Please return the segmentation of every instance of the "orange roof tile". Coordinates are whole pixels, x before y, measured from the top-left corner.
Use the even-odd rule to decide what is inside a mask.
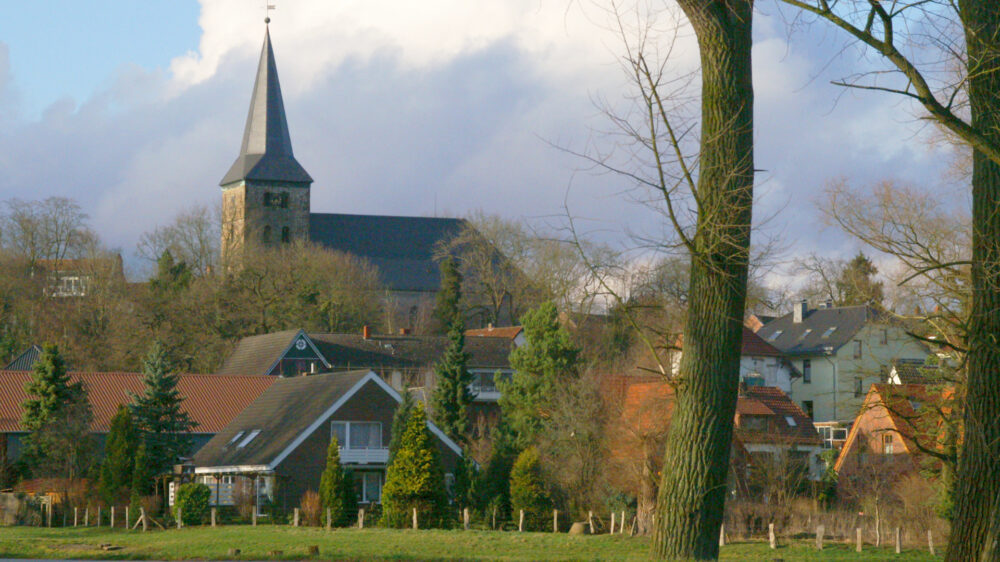
[[[490,327],[479,329],[474,329],[466,330],[465,335],[468,337],[496,337],[509,339],[513,340],[515,338],[522,332],[523,328],[522,326],[513,326],[509,327]]]
[[[198,425],[193,430],[197,433],[217,433],[274,382],[274,376],[180,374],[177,389],[184,400],[182,407]],[[71,380],[85,382],[93,414],[92,432],[107,432],[110,427],[110,421],[120,405],[130,403],[130,394],[139,394],[143,391],[142,373],[105,372],[101,373],[70,373]],[[21,404],[27,397],[24,387],[33,374],[28,371],[0,371],[0,432],[21,432]]]

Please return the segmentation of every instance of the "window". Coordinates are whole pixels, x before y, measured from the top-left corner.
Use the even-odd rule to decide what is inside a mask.
[[[881,329],[880,332],[880,339],[879,341],[881,345],[887,345],[888,343],[888,333],[887,329]]]
[[[233,444],[241,438],[245,432],[243,431],[239,431],[233,436],[227,444],[227,446],[229,446]]]
[[[770,341],[774,341],[780,337],[784,331],[780,330],[776,330],[771,336],[772,337],[768,338]]]
[[[271,238],[271,229],[270,225],[265,225],[262,231],[261,238],[262,243],[269,243]]]
[[[794,417],[790,416],[785,416],[785,420],[789,427],[796,427],[797,425],[796,421],[795,421]]]
[[[272,206],[273,196],[273,194],[269,192],[265,192],[263,196],[263,206],[266,207]]]
[[[853,358],[857,359],[861,358],[862,354],[862,342],[859,340],[854,340],[853,345],[854,352],[853,353]]]
[[[824,338],[828,338],[838,329],[836,328],[838,327],[834,326],[829,328],[823,333],[821,337]]]
[[[764,377],[758,374],[754,373],[743,376],[742,382],[747,386],[765,386],[765,381]]]
[[[854,397],[862,397],[864,393],[863,386],[863,378],[855,378],[854,383]]]
[[[889,455],[894,453],[894,442],[892,434],[884,434],[882,438],[883,448],[883,454]]]
[[[279,204],[280,208],[288,208],[289,202],[289,195],[286,191],[280,194],[279,200]]]
[[[814,412],[813,401],[807,400],[802,402],[802,408],[805,413],[810,419],[814,419]]]
[[[250,432],[237,446],[237,448],[244,448],[260,434],[262,430],[256,429]]]
[[[767,418],[763,416],[740,416],[740,428],[744,430],[762,432],[767,431]]]
[[[804,359],[802,363],[802,367],[803,381],[805,383],[811,383],[811,359]]]
[[[333,421],[331,425],[331,435],[336,436],[341,449],[382,449],[382,441],[381,422],[349,422]]]
[[[812,331],[812,330],[807,328],[799,337],[798,340],[801,341],[805,339]]]
[[[281,242],[284,243],[289,243],[290,241],[290,230],[288,226],[286,226],[282,228],[281,235]]]
[[[361,472],[355,474],[354,480],[355,490],[359,502],[364,503],[376,503],[380,502],[383,482],[382,477],[382,473],[376,472]]]

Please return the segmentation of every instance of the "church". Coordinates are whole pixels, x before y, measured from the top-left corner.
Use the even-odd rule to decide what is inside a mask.
[[[311,212],[310,193],[313,179],[294,156],[269,31],[266,30],[239,155],[221,181],[222,193],[222,254],[224,260],[233,258],[248,245],[275,246],[303,240],[365,259],[378,268],[396,308],[411,327],[417,314],[425,313],[440,285],[439,266],[434,259],[435,245],[460,233],[467,223],[462,219],[421,217],[361,215]]]

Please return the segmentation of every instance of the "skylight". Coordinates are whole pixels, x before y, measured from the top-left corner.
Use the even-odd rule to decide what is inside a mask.
[[[227,447],[231,445],[241,438],[245,432],[243,431],[239,431],[233,436],[227,444]]]
[[[829,328],[823,333],[822,338],[827,338],[831,335],[837,330],[837,326],[834,326]]]
[[[807,328],[799,337],[799,339],[800,341],[806,338],[812,331],[812,330]]]
[[[782,330],[778,330],[774,332],[768,340],[773,341],[780,337],[783,332]]]
[[[786,423],[790,426],[793,427],[797,426],[797,424],[795,420],[792,416],[785,416]]]
[[[237,448],[243,448],[247,445],[257,436],[261,433],[261,430],[254,429],[238,444]]]

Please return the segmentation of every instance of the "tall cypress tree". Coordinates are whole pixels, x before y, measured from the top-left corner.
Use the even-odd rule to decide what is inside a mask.
[[[392,464],[396,453],[399,449],[404,434],[415,404],[412,394],[408,390],[402,389],[402,400],[394,413],[391,429],[388,453],[387,467]]]
[[[433,406],[434,420],[440,429],[457,443],[465,443],[468,427],[468,409],[474,397],[469,388],[472,382],[472,375],[466,367],[469,356],[464,350],[464,329],[461,320],[457,320],[449,333],[449,344],[444,356],[435,366],[436,381],[431,401]]]
[[[347,521],[347,513],[355,506],[347,504],[345,488],[353,486],[353,482],[347,480],[345,472],[340,462],[339,445],[336,435],[332,435],[328,448],[325,468],[321,476],[319,492],[322,507],[330,509],[330,517],[333,525],[344,525]],[[323,514],[325,518],[325,509]]]
[[[461,305],[461,285],[463,280],[456,261],[451,256],[440,262],[440,275],[441,279],[440,288],[436,296],[434,315],[442,333],[448,333],[457,322],[462,322]]]
[[[105,447],[105,457],[100,469],[99,488],[100,492],[105,501],[112,505],[126,498],[131,488],[135,465],[139,439],[130,409],[126,405],[121,405],[112,420]]]
[[[168,471],[178,457],[188,453],[191,447],[190,431],[196,426],[188,414],[180,409],[183,399],[177,389],[178,377],[173,373],[166,351],[160,342],[155,341],[143,362],[144,386],[144,394],[132,396],[132,411],[146,447],[151,469],[157,474]]]
[[[46,344],[34,365],[32,377],[25,385],[25,390],[29,397],[22,404],[22,427],[31,432],[37,431],[56,418],[61,408],[78,396],[82,390],[82,386],[79,382],[71,383],[63,360],[56,345]]]
[[[422,404],[417,402],[410,416],[398,450],[392,463],[388,466],[382,497],[383,512],[381,524],[388,527],[406,527],[413,509],[417,509],[419,519],[427,527],[442,527],[448,524],[448,505],[442,468],[436,444],[427,424],[426,415]]]

